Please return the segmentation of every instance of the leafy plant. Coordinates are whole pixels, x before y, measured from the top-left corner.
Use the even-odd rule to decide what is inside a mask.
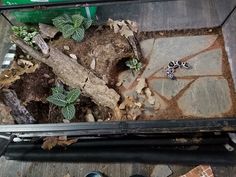
[[[13,26],[12,29],[13,32],[15,36],[16,36],[22,39],[29,45],[33,47],[33,39],[38,33],[36,29],[32,27],[24,26]]]
[[[136,72],[141,70],[142,66],[142,64],[138,59],[134,58],[131,59],[127,61],[125,62],[127,63],[125,63],[127,67],[129,67],[132,71],[132,72],[136,71]]]
[[[57,17],[52,20],[53,21],[53,25],[61,32],[62,32],[64,38],[71,38],[79,42],[83,40],[85,34],[85,30],[89,28],[92,24],[92,20],[90,19],[88,19],[79,14],[77,14],[70,16],[66,14]]]
[[[76,110],[75,109],[75,104],[80,95],[80,90],[78,89],[74,89],[69,91],[65,91],[63,87],[59,86],[52,88],[52,95],[47,98],[48,101],[53,104],[59,107],[61,107],[61,111],[65,119],[66,119],[70,120],[74,118]]]

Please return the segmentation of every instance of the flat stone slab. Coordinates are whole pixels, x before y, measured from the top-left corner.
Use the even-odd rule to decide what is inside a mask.
[[[175,75],[178,79],[178,77],[191,76],[209,76],[222,75],[222,49],[214,49],[200,54],[188,60],[188,62],[192,67],[193,68],[188,70],[186,69],[177,69],[175,73]],[[165,72],[163,72],[162,70],[155,74],[156,77],[166,77]]]
[[[222,114],[227,112],[231,109],[232,105],[232,101],[230,95],[230,91],[227,80],[222,77],[203,77],[196,80],[177,102],[179,107],[182,111],[185,116],[205,117],[222,116]]]
[[[151,52],[152,51],[155,39],[153,38],[145,40],[144,40],[140,42],[140,46],[142,53],[142,54],[144,58],[148,57]]]
[[[192,67],[193,68],[189,70],[183,69],[176,70],[175,76],[179,77],[182,76],[198,76],[209,75],[207,76],[216,75],[222,75],[222,49],[214,49],[200,54],[195,57],[191,58],[193,59],[188,60],[188,62]]]
[[[178,37],[160,38],[156,39],[153,46],[152,52],[150,55],[149,62],[143,74],[143,76],[147,78],[148,77],[158,70],[165,66],[172,60],[178,60],[183,58],[197,53],[209,47],[213,44],[217,37],[217,35],[202,35],[200,36],[192,36]],[[151,49],[143,46],[143,53],[149,53],[147,52]],[[148,44],[145,45],[149,45],[149,42]]]
[[[180,79],[176,80],[164,79],[154,79],[150,81],[149,82],[149,86],[151,87],[152,91],[154,91],[158,93],[163,96],[169,100],[176,96],[184,87],[192,81],[194,80],[192,79]]]
[[[167,177],[171,175],[172,173],[172,172],[168,165],[156,165],[153,170],[151,174],[151,177]]]

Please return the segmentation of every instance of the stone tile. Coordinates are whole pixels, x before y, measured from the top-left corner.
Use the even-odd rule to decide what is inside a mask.
[[[199,52],[209,47],[213,44],[217,37],[217,35],[202,35],[200,36],[190,36],[180,37],[160,38],[156,39],[153,48],[152,52],[149,59],[149,62],[143,74],[143,76],[147,78],[148,77],[155,72],[164,66],[168,64],[169,61],[174,60],[178,60],[182,58]]]
[[[222,75],[222,49],[214,49],[200,54],[196,56],[189,60],[188,59],[188,63],[192,66],[192,69],[186,70],[188,69],[176,69],[175,74],[176,77],[193,76],[205,76],[218,75]],[[155,74],[156,77],[167,77],[163,69]]]
[[[201,165],[191,170],[191,171],[184,175],[180,176],[181,177],[214,177],[213,171],[212,170],[210,166],[205,166]]]
[[[156,165],[153,170],[151,174],[151,177],[167,177],[171,175],[172,173],[172,172],[168,165]]]
[[[140,42],[140,45],[143,57],[145,58],[148,57],[148,56],[151,52],[153,48],[154,42],[154,38],[149,39],[145,40],[144,40]]]
[[[188,62],[192,67],[192,69],[188,70],[184,69],[180,69],[176,70],[175,76],[177,77],[184,76],[191,76],[216,75],[222,75],[222,49],[213,49],[215,50],[211,50],[198,55],[189,60]]]
[[[158,111],[165,110],[168,106],[168,105],[160,96],[155,93],[154,92],[155,99],[155,103],[156,104],[152,105],[146,100],[144,103],[144,110],[145,110],[144,112],[145,116],[154,116]]]
[[[184,87],[192,81],[194,80],[190,79],[180,79],[176,80],[164,79],[154,79],[150,81],[149,82],[149,86],[151,87],[152,91],[154,91],[158,93],[163,96],[169,100],[173,98],[172,97],[176,96]]]
[[[197,79],[183,95],[178,101],[178,105],[181,110],[182,110],[183,114],[187,116],[204,117],[222,116],[222,114],[228,111],[229,111],[232,106],[232,101],[230,95],[230,91],[227,80],[222,77],[204,77]]]

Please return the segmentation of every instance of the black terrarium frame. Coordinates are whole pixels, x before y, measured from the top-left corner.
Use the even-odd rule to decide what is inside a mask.
[[[199,163],[224,163],[236,164],[235,152],[228,152],[222,149],[222,145],[232,142],[226,133],[234,133],[236,130],[236,117],[232,118],[221,117],[223,118],[204,119],[178,120],[173,119],[169,120],[143,121],[104,122],[88,123],[52,124],[16,125],[0,125],[0,138],[5,139],[7,143],[8,147],[5,154],[9,159],[26,160],[49,160],[54,155],[56,161],[62,160],[65,161],[120,161],[159,162],[176,162]],[[153,0],[144,1],[136,0],[124,0],[120,1],[112,0],[91,0],[83,1],[79,1],[50,3],[39,3],[23,5],[0,6],[1,15],[12,25],[14,25],[3,12],[10,10],[37,8],[75,7],[87,5],[94,5],[98,6],[102,5],[122,3],[143,3],[155,1]],[[58,149],[51,151],[50,153],[42,151],[38,143],[32,143],[32,140],[36,139],[40,141],[40,138],[46,136],[63,136],[80,137],[81,141],[70,147],[65,151]],[[236,7],[234,7],[218,27],[222,27],[234,12]],[[187,149],[193,145],[197,145],[203,147],[198,151],[193,152]],[[206,140],[198,144],[193,142],[192,138],[197,136]],[[175,143],[176,137],[185,138],[187,141]],[[21,143],[8,143],[14,140]],[[219,151],[215,151],[217,146],[220,146]],[[93,147],[99,149],[94,151]],[[171,153],[173,158],[169,159]],[[144,143],[148,147],[143,147]],[[79,153],[76,148],[80,148]],[[165,0],[156,0],[159,1],[167,1]]]

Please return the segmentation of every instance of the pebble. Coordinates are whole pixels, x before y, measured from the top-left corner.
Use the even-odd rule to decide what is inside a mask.
[[[90,68],[94,70],[96,66],[96,60],[94,59],[91,61]]]
[[[63,123],[69,123],[71,122],[67,119],[63,119]]]
[[[69,54],[70,57],[76,60],[77,60],[77,56],[74,54]]]
[[[103,120],[102,119],[98,119],[97,122],[103,122]]]
[[[143,88],[147,87],[146,86],[146,83],[145,78],[139,78],[137,79],[138,83],[135,90],[137,90],[135,91],[139,94],[142,92]]]
[[[93,115],[91,110],[89,109],[88,108],[87,113],[85,116],[86,121],[89,122],[95,122],[95,119]]]
[[[20,55],[19,58],[22,58],[20,59],[24,58],[24,55]]]
[[[46,78],[50,78],[51,77],[47,74],[42,75]]]
[[[119,87],[123,84],[123,81],[118,81],[120,82],[116,83],[116,86]]]
[[[67,46],[64,46],[64,50],[69,51],[70,50],[69,46],[65,45]]]
[[[54,79],[50,79],[48,82],[48,84],[50,84],[54,83],[55,80]]]

